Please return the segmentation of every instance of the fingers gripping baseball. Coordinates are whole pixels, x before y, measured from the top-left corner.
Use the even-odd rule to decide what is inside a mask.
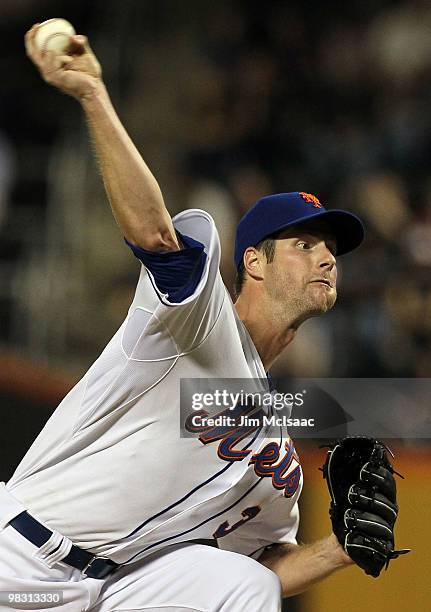
[[[25,43],[27,55],[35,64],[44,80],[61,91],[79,100],[91,95],[101,80],[101,67],[89,45],[86,37],[81,35],[71,36],[69,45],[66,53],[60,53],[53,51],[41,51],[35,43],[35,37],[38,30],[39,24],[35,24],[25,36]]]

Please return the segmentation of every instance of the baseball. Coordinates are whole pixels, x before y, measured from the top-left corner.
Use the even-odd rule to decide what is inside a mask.
[[[59,53],[66,53],[68,50],[70,42],[70,37],[76,34],[75,30],[72,24],[66,20],[61,18],[52,18],[40,24],[35,35],[34,42],[39,51],[53,51]]]

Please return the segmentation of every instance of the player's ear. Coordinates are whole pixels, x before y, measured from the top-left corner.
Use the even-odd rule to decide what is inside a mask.
[[[263,254],[254,247],[248,247],[244,253],[243,260],[244,268],[248,275],[252,278],[256,280],[262,280],[264,276],[264,268],[265,258]]]

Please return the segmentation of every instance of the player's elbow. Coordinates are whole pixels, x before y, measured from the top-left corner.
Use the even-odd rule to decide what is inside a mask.
[[[180,248],[176,235],[171,232],[168,228],[164,230],[151,230],[146,226],[140,228],[136,227],[131,231],[127,232],[126,238],[130,244],[151,252],[155,252],[178,251]]]

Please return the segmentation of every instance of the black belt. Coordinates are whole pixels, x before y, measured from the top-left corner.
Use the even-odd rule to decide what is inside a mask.
[[[102,579],[106,577],[116,570],[120,565],[109,559],[97,557],[73,544],[68,554],[61,561],[81,571],[91,578]],[[9,521],[9,524],[29,541],[39,548],[45,544],[51,537],[53,532],[49,529],[40,523],[27,512],[25,511]],[[214,547],[218,547],[217,539],[195,539],[187,542],[206,545]]]
[[[91,578],[102,579],[106,577],[118,568],[120,565],[109,559],[97,557],[73,544],[69,552],[61,561],[81,571]],[[52,535],[52,531],[40,523],[28,513],[24,511],[13,519],[9,521],[10,525],[28,540],[36,546],[41,547],[49,540]]]

